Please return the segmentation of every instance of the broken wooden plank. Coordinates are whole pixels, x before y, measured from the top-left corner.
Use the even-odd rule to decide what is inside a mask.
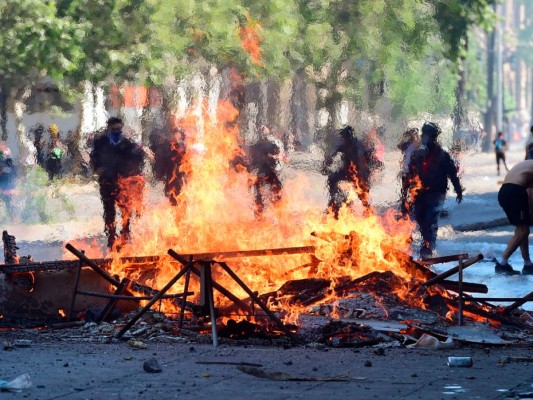
[[[457,266],[446,271],[426,281],[423,285],[427,287],[440,282],[445,279],[457,273],[461,267],[464,270],[464,269],[474,264],[483,259],[483,254],[478,254],[477,256],[470,258],[462,263],[462,266]]]
[[[416,261],[421,264],[424,265],[432,265],[450,262],[455,261],[457,261],[461,259],[466,260],[469,256],[467,252],[463,254],[450,255],[446,256],[438,257],[426,259],[417,259]]]
[[[240,362],[220,361],[197,361],[196,364],[215,365],[232,365],[243,366],[256,367],[260,367],[264,366],[262,364],[245,362]]]
[[[239,366],[236,368],[240,371],[259,378],[268,379],[276,381],[297,381],[304,382],[302,381],[313,382],[342,382],[352,380],[363,380],[367,378],[361,377],[350,377],[346,374],[347,375],[342,375],[330,377],[297,377],[281,372],[271,372],[260,368],[244,366]]]

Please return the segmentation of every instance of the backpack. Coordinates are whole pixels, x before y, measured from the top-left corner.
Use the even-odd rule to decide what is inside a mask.
[[[57,147],[55,147],[51,150],[50,154],[50,158],[53,159],[58,159],[56,160],[62,159],[64,154],[63,150]]]

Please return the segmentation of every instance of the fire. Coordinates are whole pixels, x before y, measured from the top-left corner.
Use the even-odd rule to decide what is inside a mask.
[[[250,18],[249,15],[246,15],[246,25],[241,26],[239,32],[239,36],[241,41],[241,45],[245,51],[249,54],[254,65],[260,66],[262,65],[261,58],[261,49],[260,45],[263,39],[260,36],[261,30],[261,26],[259,22]]]
[[[421,190],[425,189],[424,188],[423,184],[418,175],[415,175],[409,182],[409,191],[408,196],[409,194],[408,202],[406,205],[408,211],[411,211],[414,202]]]
[[[59,309],[58,312],[58,314],[62,317],[66,317],[66,313],[63,309]]]
[[[209,116],[207,104],[202,104],[202,114],[192,111],[177,122],[184,134],[185,150],[179,170],[186,175],[183,190],[176,195],[175,206],[171,207],[165,199],[141,201],[144,183],[137,179],[125,179],[122,184],[131,188],[136,195],[124,208],[127,212],[133,209],[138,212],[140,218],[133,220],[130,242],[107,256],[114,258],[138,255],[165,255],[169,247],[181,254],[303,246],[315,246],[314,260],[309,254],[253,257],[228,260],[228,264],[251,289],[261,294],[275,291],[288,280],[311,278],[327,278],[333,284],[346,277],[354,279],[374,271],[391,271],[406,282],[397,289],[405,299],[410,296],[410,284],[412,277],[405,271],[404,264],[408,254],[413,223],[409,220],[399,219],[395,211],[389,210],[381,216],[374,213],[366,216],[364,208],[356,200],[353,207],[342,207],[337,218],[331,213],[323,214],[324,204],[310,200],[307,191],[311,184],[304,173],[285,179],[282,199],[268,206],[259,220],[254,214],[254,199],[250,184],[255,179],[247,170],[232,167],[232,161],[239,156],[245,156],[237,125],[238,110],[228,101],[219,101],[215,118]],[[162,256],[162,260],[154,266],[147,268],[117,262],[112,265],[110,273],[137,279],[154,288],[162,288],[182,267],[167,256]],[[249,297],[232,279],[215,266],[213,270],[214,280],[242,299]],[[285,320],[293,320],[308,307],[280,302],[269,306],[288,313]],[[163,312],[176,312],[176,306],[164,301]],[[184,280],[180,280],[169,292],[176,293],[183,290]],[[217,306],[226,305],[228,301],[215,291]],[[195,280],[191,280],[191,289],[198,297],[199,287]],[[333,292],[330,298],[322,301],[335,300]]]

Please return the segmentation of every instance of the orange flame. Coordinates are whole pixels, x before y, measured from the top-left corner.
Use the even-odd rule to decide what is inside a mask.
[[[215,118],[209,117],[207,104],[202,104],[201,113],[194,109],[178,122],[184,133],[185,150],[179,170],[186,174],[185,186],[177,196],[176,207],[170,207],[164,199],[152,201],[133,222],[130,243],[110,255],[117,258],[128,255],[162,255],[170,248],[182,254],[314,245],[316,249],[314,260],[310,255],[290,255],[242,258],[227,261],[231,268],[252,290],[262,293],[275,291],[288,280],[314,277],[326,278],[334,283],[345,277],[354,279],[374,271],[390,271],[409,282],[412,277],[403,269],[413,227],[412,221],[396,218],[396,213],[391,209],[382,216],[375,214],[365,216],[347,207],[341,208],[337,219],[331,214],[323,214],[323,204],[309,198],[308,191],[311,184],[303,172],[285,180],[281,199],[266,208],[260,220],[255,219],[253,194],[249,184],[255,180],[248,170],[231,167],[235,157],[245,155],[235,120],[239,111],[228,101],[219,101]],[[112,264],[111,273],[137,280],[156,288],[162,288],[182,266],[165,256],[160,262],[141,267],[117,262]],[[130,219],[131,209],[140,210],[144,182],[137,179],[125,179],[120,186],[132,191],[135,195],[124,200],[124,209]],[[214,279],[238,297],[247,299],[247,294],[232,280],[215,266],[213,270]],[[278,300],[274,303],[269,299],[269,306],[288,312],[287,319],[292,321],[307,307]],[[163,305],[162,312],[174,312],[176,307],[169,302]],[[180,280],[169,292],[177,293],[184,289]],[[227,300],[217,296],[216,301],[219,306],[227,305]],[[190,289],[198,295],[198,284],[192,280]],[[409,297],[409,283],[401,288]]]
[[[260,36],[262,28],[258,20],[253,20],[246,14],[246,25],[241,26],[239,32],[239,36],[241,41],[241,45],[246,52],[250,55],[252,63],[255,65],[260,66],[262,65],[261,56],[261,49],[260,45],[263,39]]]
[[[418,175],[416,175],[410,180],[409,195],[412,203],[413,202],[414,202],[418,195],[424,188],[423,184],[421,180]]]

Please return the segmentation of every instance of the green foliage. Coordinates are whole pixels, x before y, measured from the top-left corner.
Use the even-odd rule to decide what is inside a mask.
[[[82,56],[82,50],[79,44],[80,36],[84,34],[84,22],[78,23],[70,18],[57,18],[57,2],[37,0],[3,0],[0,4],[0,23],[2,30],[0,37],[0,57],[2,61],[0,72],[0,76],[6,86],[15,87],[34,84],[46,76],[60,80],[66,73],[75,71]]]
[[[1,0],[0,5],[0,21],[3,29],[0,35],[0,78],[12,87],[34,83],[46,76],[53,78],[64,88],[75,87],[86,79],[100,84],[111,79],[116,82],[130,80],[159,86],[169,77],[181,78],[199,69],[214,65],[220,68],[233,64],[251,80],[267,78],[282,80],[298,71],[305,70],[312,81],[327,93],[325,103],[332,104],[342,98],[350,98],[362,104],[365,92],[370,96],[369,107],[378,97],[387,96],[393,103],[396,114],[415,114],[421,111],[449,112],[456,80],[454,74],[459,60],[467,57],[465,36],[472,25],[490,26],[495,20],[491,7],[495,0],[247,0]],[[243,35],[247,30],[260,47],[258,61],[243,44]],[[478,103],[482,103],[483,93],[476,93]]]
[[[496,17],[493,7],[497,0],[431,0],[435,9],[435,18],[439,26],[440,34],[446,49],[445,56],[450,60],[455,62],[460,58],[465,56],[466,47],[465,43],[469,29],[473,26],[478,26],[487,30],[491,29],[495,25]]]

